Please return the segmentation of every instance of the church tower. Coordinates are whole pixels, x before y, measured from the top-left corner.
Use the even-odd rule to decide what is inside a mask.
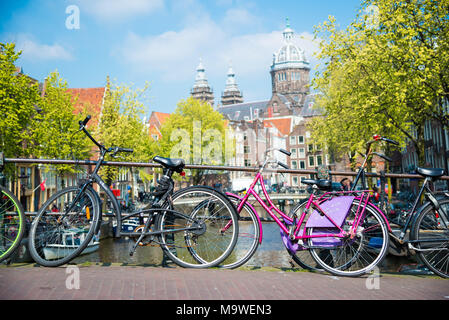
[[[241,92],[238,87],[237,82],[236,84],[235,74],[232,68],[232,65],[230,65],[228,71],[227,75],[226,86],[224,92],[222,93],[221,102],[222,105],[229,105],[234,104],[243,103],[243,97]]]
[[[304,51],[294,44],[294,32],[291,28],[287,17],[286,27],[283,32],[283,36],[284,44],[277,52],[273,54],[273,61],[270,72],[272,80],[272,93],[286,96],[290,101],[294,101],[296,105],[303,105],[305,97],[309,92],[309,82],[310,64],[306,59]]]
[[[191,97],[208,102],[212,107],[214,104],[214,96],[212,88],[209,86],[207,78],[205,73],[205,69],[202,63],[202,61],[200,58],[200,62],[196,70],[197,72],[194,85],[191,91]]]

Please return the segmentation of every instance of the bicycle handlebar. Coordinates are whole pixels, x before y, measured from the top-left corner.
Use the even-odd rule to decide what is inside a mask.
[[[113,149],[110,151],[113,151],[113,155],[114,157],[117,153],[122,152],[133,153],[133,149],[131,148],[125,148],[116,147],[112,148],[109,149]]]
[[[389,157],[383,154],[378,153],[376,152],[372,152],[372,154],[376,155],[388,161],[388,162],[392,162],[393,161],[392,158]]]
[[[371,144],[380,140],[396,145],[400,145],[399,144],[398,142],[391,139],[386,138],[376,134],[377,135],[373,135],[373,140],[371,140],[367,142],[367,146],[369,146]]]
[[[395,145],[399,145],[399,142],[386,138],[382,137],[382,140]]]
[[[289,169],[289,167],[285,164],[281,162],[276,160],[270,160],[269,162],[267,158],[266,158],[264,163],[261,167],[261,170],[264,170],[263,169],[267,163],[274,163],[286,169]],[[291,154],[290,152],[284,149],[280,148],[270,148],[265,151],[265,155],[272,151],[278,151],[285,154],[285,155],[290,156]]]
[[[279,149],[277,150],[283,153],[288,156],[291,156],[291,152],[290,152],[286,150],[281,148],[282,149]]]
[[[265,154],[267,154],[272,151],[278,151],[285,154],[285,155],[290,156],[291,154],[292,153],[284,149],[280,148],[268,148],[265,152]]]
[[[103,150],[107,152],[113,152],[114,157],[116,153],[121,152],[125,152],[132,153],[134,149],[128,148],[122,148],[118,147],[110,148],[106,148],[106,147],[95,140],[86,129],[85,127],[91,118],[89,114],[83,121],[79,121],[80,129],[81,130],[85,133],[90,140],[102,150]]]
[[[91,117],[89,114],[83,121],[79,121],[80,129],[86,125],[91,118]]]
[[[279,161],[277,161],[277,164],[282,167],[286,169],[289,169],[289,167],[285,164]]]

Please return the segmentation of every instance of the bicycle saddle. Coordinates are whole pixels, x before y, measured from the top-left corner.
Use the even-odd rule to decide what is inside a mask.
[[[317,180],[311,179],[302,179],[301,182],[308,185],[317,185],[318,188],[322,190],[330,190],[332,185],[332,182],[329,180],[321,179]]]
[[[160,164],[166,168],[175,171],[179,173],[181,173],[185,165],[185,163],[183,159],[178,159],[166,158],[158,156],[154,156],[153,161]]]
[[[440,177],[444,175],[445,174],[445,170],[444,169],[436,168],[425,168],[417,167],[417,173],[423,176],[428,177]]]

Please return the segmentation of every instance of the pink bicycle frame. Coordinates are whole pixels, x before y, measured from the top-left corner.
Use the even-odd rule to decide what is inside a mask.
[[[376,209],[382,216],[386,222],[389,230],[391,230],[389,223],[382,212],[369,202],[370,195],[368,191],[359,191],[362,193],[361,197],[356,197],[359,201],[359,205],[355,216],[356,218],[349,232],[344,231],[332,218],[323,211],[319,205],[330,192],[326,193],[317,199],[317,203],[313,200],[316,199],[313,194],[309,198],[304,211],[299,220],[294,231],[295,239],[322,238],[327,237],[342,238],[348,235],[354,236],[358,226],[362,218],[368,203]],[[259,172],[256,176],[253,182],[247,191],[244,197],[240,197],[237,195],[230,193],[226,194],[240,200],[236,211],[240,213],[248,198],[252,195],[268,213],[286,234],[290,232],[288,228],[278,217],[275,213],[279,214],[288,224],[294,224],[293,219],[288,216],[276,207],[268,195],[263,179],[262,174]],[[304,228],[302,235],[298,235],[300,231],[300,228],[306,216],[306,213],[312,204],[320,213],[324,216],[338,229],[339,233],[337,233],[306,235],[306,228]],[[260,183],[263,193],[269,205],[269,207],[254,189],[254,188],[258,181]],[[248,204],[256,215],[258,219],[259,228],[262,236],[262,227],[259,215],[252,205],[248,203]],[[338,194],[354,194],[354,191],[341,191],[343,192],[332,193],[333,195]],[[262,243],[262,237],[261,235],[259,242]]]

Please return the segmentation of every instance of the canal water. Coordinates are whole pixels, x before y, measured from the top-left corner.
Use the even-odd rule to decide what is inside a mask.
[[[118,239],[110,238],[105,238],[100,241],[100,248],[95,252],[77,257],[73,262],[76,263],[93,262],[104,263],[116,263],[133,264],[155,266],[161,266],[163,263],[163,253],[159,246],[152,246],[138,247],[133,256],[129,256],[129,248],[135,243],[132,241],[123,237]],[[283,244],[281,239],[279,226],[275,223],[271,222],[263,222],[263,240],[261,244],[254,255],[245,265],[249,267],[267,267],[288,268],[292,268],[291,259]],[[407,265],[415,264],[416,262],[413,257],[400,257],[389,254],[380,267],[381,270],[387,272],[396,272]]]

